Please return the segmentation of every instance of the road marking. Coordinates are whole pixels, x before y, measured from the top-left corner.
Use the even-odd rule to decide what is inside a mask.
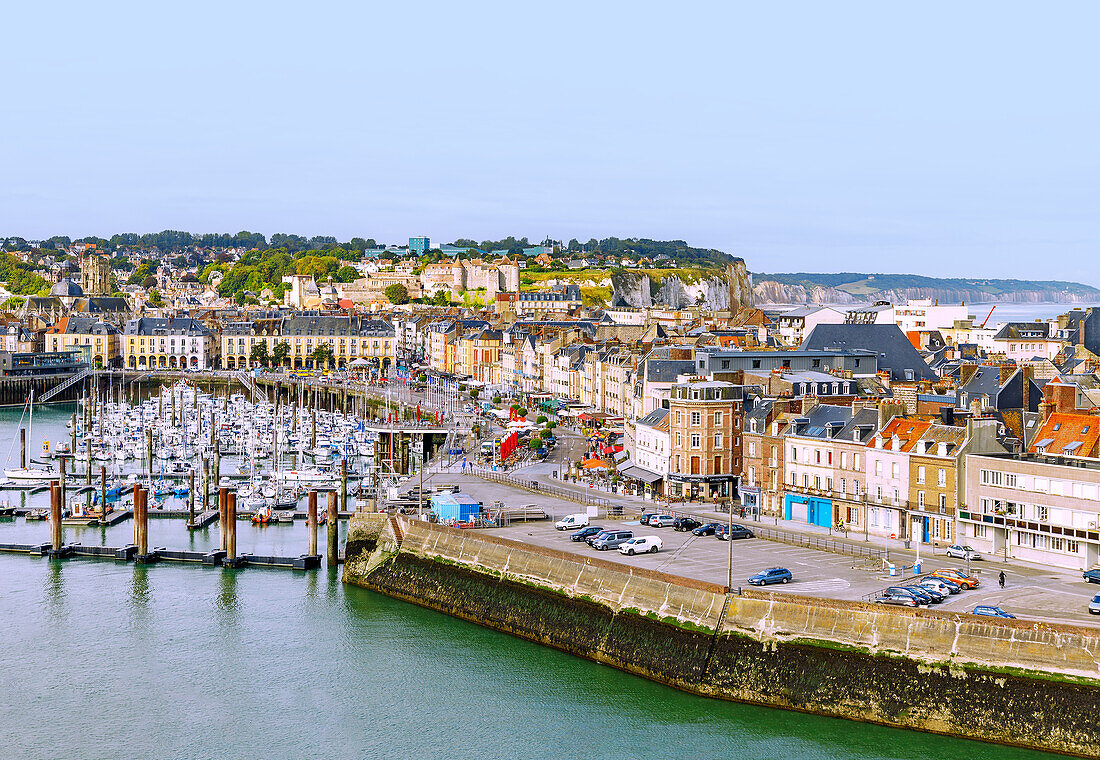
[[[834,578],[825,580],[802,582],[796,582],[790,589],[799,593],[806,592],[828,592],[844,590],[850,587],[850,582],[840,578]]]

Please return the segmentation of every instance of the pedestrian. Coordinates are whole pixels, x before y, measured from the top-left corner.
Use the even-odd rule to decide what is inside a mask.
[[[1004,573],[1002,570],[999,574],[999,585],[1002,590],[1005,586],[1005,582],[1006,578]]]

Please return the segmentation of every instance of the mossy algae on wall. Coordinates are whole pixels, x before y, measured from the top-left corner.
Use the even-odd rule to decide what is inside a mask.
[[[1007,674],[972,665],[936,665],[896,654],[876,653],[831,642],[762,639],[724,626],[717,636],[703,625],[661,618],[656,612],[633,607],[627,598],[615,609],[604,601],[569,595],[549,581],[544,585],[529,577],[521,580],[498,570],[486,571],[470,565],[401,550],[384,554],[364,576],[356,573],[364,564],[350,563],[344,580],[699,694],[838,717],[1100,758],[1100,734],[1093,719],[1100,704],[1100,691],[1093,685]]]

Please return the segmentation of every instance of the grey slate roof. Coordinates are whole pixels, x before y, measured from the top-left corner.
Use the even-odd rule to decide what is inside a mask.
[[[870,350],[879,355],[879,369],[889,369],[892,381],[936,380],[937,376],[931,369],[897,325],[889,324],[821,324],[815,326],[799,347],[804,350],[825,350],[841,348]]]

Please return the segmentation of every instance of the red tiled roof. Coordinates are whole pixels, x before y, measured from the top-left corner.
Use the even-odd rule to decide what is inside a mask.
[[[1053,413],[1044,423],[1034,437],[1029,451],[1036,452],[1041,448],[1048,453],[1057,455],[1062,454],[1073,456],[1094,456],[1100,439],[1100,417],[1086,414]]]

